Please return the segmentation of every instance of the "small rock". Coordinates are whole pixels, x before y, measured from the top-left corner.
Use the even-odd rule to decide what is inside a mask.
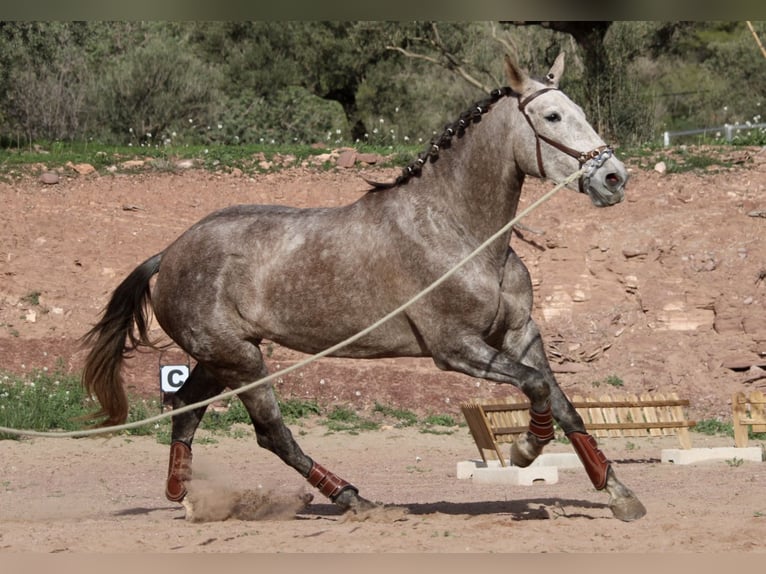
[[[584,290],[579,289],[575,289],[573,292],[572,297],[572,301],[575,302],[583,302],[587,300],[588,300],[587,294],[586,294]]]
[[[638,290],[639,284],[637,276],[633,275],[626,275],[624,278],[624,284],[628,292],[634,293]]]
[[[40,182],[47,185],[51,185],[59,183],[60,177],[58,173],[50,171],[42,173],[39,179]]]
[[[142,167],[145,165],[145,161],[141,160],[128,160],[120,164],[120,167],[124,169],[132,169]]]
[[[379,162],[382,158],[378,155],[373,153],[362,153],[357,156],[358,161],[369,165],[373,165]]]
[[[353,167],[356,161],[357,157],[356,151],[350,150],[345,151],[341,152],[337,160],[336,165],[342,168],[348,168]]]
[[[624,248],[622,251],[623,256],[627,259],[636,258],[643,258],[647,256],[648,252],[646,249],[638,248]]]
[[[181,169],[189,169],[194,167],[194,160],[190,159],[182,159],[184,160],[180,160],[175,163],[176,168]]]
[[[667,167],[665,163],[666,162],[661,161],[654,165],[654,170],[660,174],[665,174],[667,171]]]
[[[320,164],[320,165],[325,163],[331,161],[334,157],[332,153],[324,153],[326,154],[321,154],[314,156],[314,163]]]
[[[71,162],[67,162],[66,166],[74,171],[80,175],[88,175],[95,172],[96,170],[94,166],[88,163],[84,163],[74,164]]]

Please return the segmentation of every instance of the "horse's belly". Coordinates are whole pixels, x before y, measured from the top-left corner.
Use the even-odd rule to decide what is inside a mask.
[[[352,358],[376,358],[406,356],[413,357],[428,356],[428,352],[422,342],[405,319],[395,317],[370,332],[357,338],[358,334],[374,323],[377,319],[371,316],[366,323],[344,321],[342,312],[335,315],[329,314],[325,317],[329,319],[325,325],[307,323],[287,325],[283,323],[279,328],[263,329],[262,337],[282,346],[305,353],[314,354],[338,345],[349,339],[354,339],[331,353],[332,356]]]

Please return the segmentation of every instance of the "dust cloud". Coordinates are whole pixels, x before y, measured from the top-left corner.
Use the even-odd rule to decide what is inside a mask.
[[[279,493],[262,487],[238,491],[206,479],[194,479],[187,484],[188,493],[183,502],[186,512],[186,520],[192,522],[214,522],[232,519],[248,521],[271,520],[291,520],[313,500],[313,494],[305,492],[296,492],[288,494]]]

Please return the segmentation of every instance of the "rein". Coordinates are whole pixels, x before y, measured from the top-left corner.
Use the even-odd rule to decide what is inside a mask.
[[[541,140],[569,156],[577,160],[580,169],[588,162],[593,162],[592,166],[578,179],[579,191],[586,194],[585,190],[593,173],[603,165],[607,159],[613,155],[613,149],[611,145],[606,144],[586,152],[581,152],[539,133],[526,110],[526,106],[533,100],[541,95],[559,88],[549,87],[538,90],[522,100],[517,94],[518,108],[526,120],[535,135],[536,147],[536,156],[538,167],[541,177],[547,178],[542,159]]]

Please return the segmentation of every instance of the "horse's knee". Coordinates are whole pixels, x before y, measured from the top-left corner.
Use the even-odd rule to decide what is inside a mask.
[[[538,371],[533,375],[523,381],[520,387],[523,392],[530,400],[532,407],[539,412],[546,408],[549,404],[550,400],[550,387],[543,374]]]

